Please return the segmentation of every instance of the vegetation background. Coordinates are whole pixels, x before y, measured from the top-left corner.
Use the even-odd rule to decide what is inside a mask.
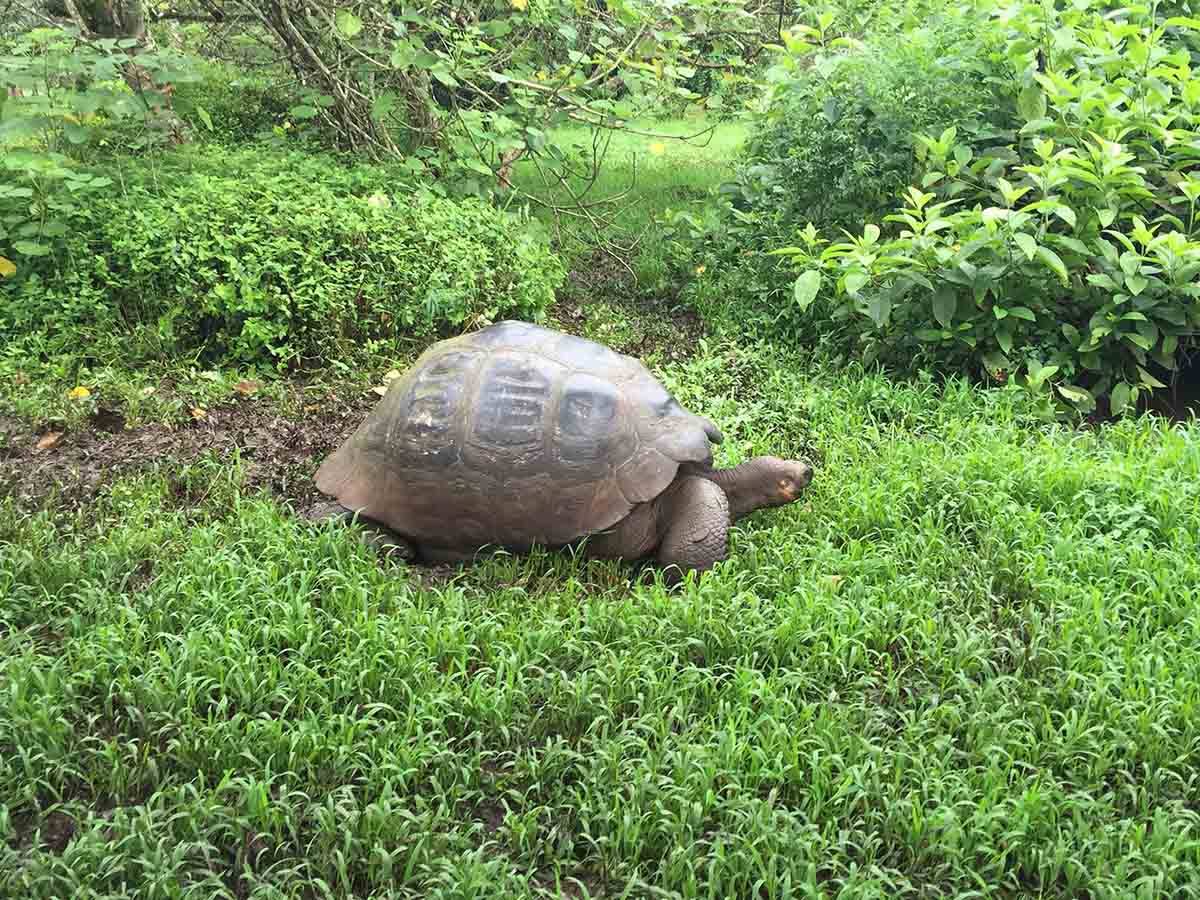
[[[1196,786],[1200,731],[1200,457],[1195,419],[1200,257],[1200,21],[1186,2],[1126,6],[1093,0],[840,0],[817,6],[772,0],[499,0],[478,4],[312,0],[0,0],[0,895],[16,897],[1186,897],[1200,895]],[[509,316],[549,323],[643,357],[685,405],[721,423],[720,464],[764,452],[809,457],[817,471],[806,502],[738,523],[727,562],[673,590],[629,567],[547,553],[439,570],[377,560],[339,526],[304,522],[313,470],[430,341]]]

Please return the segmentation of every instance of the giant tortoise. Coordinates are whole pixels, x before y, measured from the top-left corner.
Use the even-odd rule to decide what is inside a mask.
[[[710,444],[724,440],[711,420],[685,410],[641,362],[594,342],[524,322],[504,321],[433,345],[398,379],[353,434],[322,462],[315,479],[319,490],[333,499],[312,516],[357,516],[371,544],[430,562],[462,562],[486,546],[521,553],[535,546],[561,547],[582,541],[586,555],[635,560],[653,555],[675,581],[688,569],[703,571],[726,557],[730,523],[758,509],[793,503],[813,477],[808,463],[764,456],[727,469],[714,469]]]

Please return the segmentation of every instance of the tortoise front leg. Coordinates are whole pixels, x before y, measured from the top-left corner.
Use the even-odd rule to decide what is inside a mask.
[[[584,549],[592,557],[638,560],[652,554],[664,569],[664,581],[677,583],[687,570],[705,571],[726,557],[728,532],[731,520],[729,503],[725,492],[714,481],[698,476],[681,476],[657,498],[637,507],[623,520],[606,532],[589,536]]]
[[[658,562],[664,569],[664,576],[671,584],[680,581],[688,569],[699,573],[707,570],[727,557],[727,542],[731,519],[729,501],[724,491],[712,481],[699,477],[682,477],[659,500],[658,520],[661,539],[657,553]]]

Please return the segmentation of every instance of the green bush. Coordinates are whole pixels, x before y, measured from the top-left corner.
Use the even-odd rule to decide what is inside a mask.
[[[288,157],[239,169],[253,154],[224,154],[224,173],[168,167],[137,178],[123,178],[123,191],[94,200],[75,216],[66,252],[4,285],[0,335],[43,332],[96,338],[132,331],[138,340],[123,343],[125,353],[196,354],[205,358],[290,365],[328,358],[364,342],[430,334],[477,320],[508,316],[537,318],[550,304],[566,272],[534,224],[476,201],[456,202],[380,181],[372,168],[317,170],[319,162],[284,169]]]
[[[760,232],[784,235],[812,220],[819,228],[853,228],[888,209],[913,176],[915,133],[956,125],[985,137],[1007,122],[1010,110],[988,81],[990,71],[984,48],[971,22],[953,17],[935,17],[927,25],[874,42],[828,41],[824,29],[809,37],[817,44],[790,35],[773,73],[769,105],[749,140],[737,176],[724,190],[742,216],[754,219]]]
[[[884,219],[899,225],[892,234],[871,223],[847,240],[829,244],[814,227],[801,232],[795,246],[778,250],[801,268],[788,315],[826,325],[829,335],[852,339],[866,355],[903,367],[967,368],[1003,381],[1014,376],[1034,390],[1053,386],[1061,398],[1087,412],[1103,397],[1114,413],[1133,407],[1141,393],[1157,387],[1200,332],[1200,246],[1197,211],[1200,194],[1200,82],[1190,74],[1191,55],[1166,30],[1195,30],[1196,20],[1156,20],[1146,9],[1111,10],[1105,3],[1080,0],[1062,11],[1026,0],[1002,0],[992,8],[1005,42],[1005,59],[1019,87],[1021,125],[1017,138],[1001,149],[978,154],[951,129],[920,143],[918,185],[910,188],[903,208]]]
[[[200,68],[198,79],[175,87],[174,110],[191,126],[195,134],[207,140],[230,145],[252,141],[289,122],[291,110],[300,106],[300,98],[295,92],[287,90],[265,75],[243,72],[227,66],[205,61]]]

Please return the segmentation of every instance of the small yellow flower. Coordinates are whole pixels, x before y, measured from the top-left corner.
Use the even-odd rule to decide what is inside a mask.
[[[7,277],[16,273],[17,267],[11,261],[4,257],[0,256],[0,277]]]
[[[83,386],[77,386],[69,392],[68,396],[74,399],[85,399],[91,395],[89,389]]]
[[[513,8],[519,11],[525,11],[528,6],[528,0],[510,0],[510,3]]]
[[[702,264],[695,269],[696,275],[702,275],[706,269],[706,266]]]
[[[649,145],[649,151],[655,155],[661,155],[665,153],[666,147],[664,143],[660,142],[654,142]]]

